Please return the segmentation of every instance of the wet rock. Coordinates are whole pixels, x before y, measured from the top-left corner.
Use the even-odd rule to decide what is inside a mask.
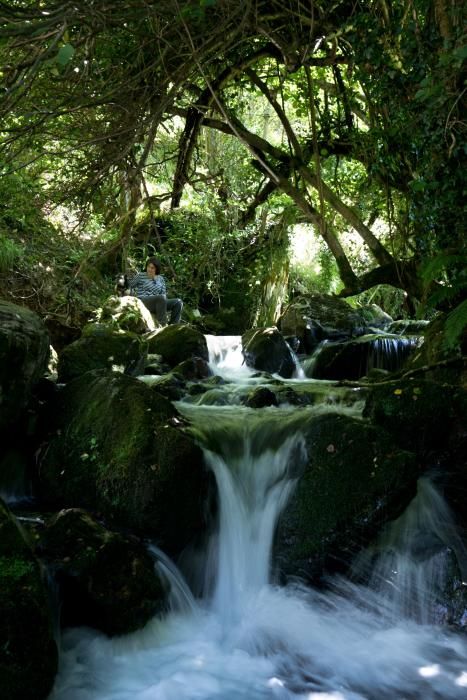
[[[103,324],[89,324],[84,330],[81,338],[65,347],[59,355],[58,368],[58,380],[63,384],[82,375],[86,372],[97,369],[118,369],[132,374],[136,374],[143,370],[147,351],[147,342],[136,334],[114,329],[110,326]]]
[[[196,357],[208,361],[209,355],[206,340],[203,334],[195,328],[185,324],[174,324],[166,327],[148,337],[149,352],[161,355],[164,362],[168,363],[170,367],[174,367],[184,361]]]
[[[108,299],[103,306],[96,314],[96,321],[100,323],[104,323],[121,330],[128,331],[132,333],[141,334],[154,331],[160,325],[154,318],[141,300],[136,297],[127,295],[128,296],[113,296]]]
[[[286,404],[294,406],[298,406],[309,405],[313,403],[313,397],[306,393],[300,393],[296,391],[290,387],[282,387],[277,390],[276,394],[279,404]]]
[[[308,297],[299,297],[293,300],[285,310],[279,321],[278,326],[284,336],[296,336],[300,342],[300,351],[310,353],[323,340],[327,339],[332,340],[344,339],[363,334],[368,326],[383,326],[393,320],[376,305],[370,305],[356,309],[343,300],[330,295],[319,294]]]
[[[28,402],[34,385],[46,373],[49,356],[50,346],[48,333],[40,318],[33,311],[0,299],[0,431],[6,429],[17,421]]]
[[[273,391],[266,387],[258,387],[249,393],[244,402],[244,406],[245,405],[252,408],[261,408],[267,406],[277,406],[278,402],[276,396]]]
[[[36,551],[47,564],[59,587],[61,619],[62,626],[89,626],[97,628],[109,635],[126,634],[142,627],[165,606],[165,592],[161,581],[156,573],[153,558],[137,538],[125,536],[107,529],[87,512],[76,509],[62,510],[48,523],[37,544]]]
[[[206,481],[201,451],[192,438],[168,420],[178,415],[169,401],[141,381],[126,375],[95,370],[69,383],[57,397],[53,416],[54,436],[43,453],[40,465],[40,493],[45,501],[57,507],[80,507],[102,514],[108,523],[131,528],[137,532],[149,534],[168,551],[179,551],[204,524],[203,509]]]
[[[180,375],[175,372],[173,372],[166,375],[163,375],[160,380],[151,385],[156,392],[170,401],[177,401],[183,398],[187,392],[185,379]]]
[[[298,575],[317,581],[326,570],[345,569],[357,551],[368,543],[385,522],[400,515],[415,493],[418,470],[413,454],[394,446],[393,439],[380,428],[376,428],[363,421],[337,414],[308,417],[304,427],[308,456],[305,468],[298,481],[296,489],[281,518],[278,529],[276,548],[279,568],[288,575]]]
[[[35,557],[17,525],[16,521],[4,503],[0,499],[0,672],[2,697],[9,700],[45,700],[51,691],[58,664],[58,654],[52,631],[53,626],[48,604],[48,598],[39,563]]]
[[[273,327],[263,328],[251,329],[242,335],[243,354],[247,365],[262,372],[277,373],[286,378],[291,377],[295,370],[295,364],[293,355],[290,347],[286,342],[277,328]]]
[[[144,374],[149,375],[162,375],[170,372],[170,367],[168,364],[164,363],[161,356],[153,353],[149,353],[146,360],[146,364],[144,370]]]
[[[191,381],[198,380],[203,380],[213,375],[213,373],[207,361],[199,357],[195,357],[186,360],[179,364],[174,369],[174,371],[182,376],[186,379]]]
[[[394,333],[402,335],[414,335],[419,336],[423,335],[426,330],[429,322],[425,320],[403,319],[405,320],[399,320],[393,321],[388,325],[386,329],[388,333]]]

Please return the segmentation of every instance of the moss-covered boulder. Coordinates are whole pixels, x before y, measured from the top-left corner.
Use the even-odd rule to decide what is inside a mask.
[[[292,376],[295,370],[295,363],[293,354],[290,347],[276,327],[249,329],[242,337],[242,351],[247,365],[252,368],[269,373],[277,373],[283,377],[288,378]]]
[[[209,354],[205,337],[200,331],[193,327],[185,324],[173,324],[166,327],[148,337],[149,352],[162,356],[163,361],[168,363],[172,368],[190,358],[197,357],[209,361]]]
[[[148,348],[146,341],[134,333],[117,330],[111,326],[103,324],[89,324],[84,330],[81,338],[65,347],[59,355],[58,366],[58,381],[65,383],[82,375],[86,372],[97,369],[117,369],[135,374],[143,370]]]
[[[376,305],[369,305],[356,309],[343,300],[331,295],[318,294],[307,297],[297,297],[287,306],[278,323],[279,328],[285,337],[296,337],[300,342],[300,351],[305,352],[312,352],[318,343],[325,339],[336,340],[363,334],[366,328],[376,326],[381,327],[393,320]]]
[[[54,435],[43,455],[40,466],[40,493],[47,502],[60,507],[80,507],[102,514],[108,522],[132,528],[141,533],[150,534],[164,548],[172,552],[180,550],[203,525],[203,506],[206,478],[201,451],[179,425],[176,411],[170,402],[138,379],[116,373],[95,370],[69,383],[57,397],[54,413]]]
[[[252,408],[261,408],[267,406],[278,406],[278,401],[274,392],[267,387],[256,387],[248,393],[244,401],[245,405]]]
[[[320,379],[340,380],[344,379],[355,380],[367,375],[371,369],[381,369],[389,371],[398,371],[419,346],[419,337],[405,337],[392,335],[376,334],[362,336],[358,338],[346,341],[325,343],[317,350],[310,368],[311,376]]]
[[[175,367],[174,371],[186,379],[190,381],[204,380],[213,375],[212,371],[207,360],[197,357],[193,357],[182,362]]]
[[[372,385],[364,409],[364,414],[373,424],[381,426],[393,435],[394,442],[402,447],[425,453],[429,450],[447,448],[452,434],[461,425],[467,426],[467,391],[459,386],[427,380],[421,376],[416,376]]]
[[[0,431],[6,429],[16,421],[25,407],[30,397],[33,386],[43,375],[47,369],[50,343],[48,333],[39,316],[30,310],[0,299]]]
[[[418,470],[414,455],[395,446],[392,438],[380,428],[375,428],[364,421],[336,414],[309,417],[304,427],[308,456],[304,472],[300,477],[293,495],[282,516],[278,530],[276,551],[280,568],[285,574],[300,575],[317,580],[327,567],[338,568],[349,563],[356,551],[367,544],[384,523],[400,514],[414,495]]]
[[[96,314],[96,320],[101,323],[108,324],[118,329],[138,334],[154,331],[160,325],[140,299],[136,297],[127,295],[129,296],[111,296],[98,311]]]
[[[76,509],[62,510],[49,522],[38,543],[36,551],[46,562],[59,587],[61,620],[63,626],[85,625],[95,627],[110,635],[129,633],[144,626],[165,605],[165,592],[155,569],[153,558],[138,539],[120,534],[107,529],[87,512]]]
[[[57,669],[58,657],[56,644],[53,638],[51,618],[48,605],[48,599],[39,564],[25,540],[13,516],[0,499],[0,697],[10,700],[45,700],[50,692]]]

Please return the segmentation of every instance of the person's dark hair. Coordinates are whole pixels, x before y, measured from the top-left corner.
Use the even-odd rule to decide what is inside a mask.
[[[160,274],[161,267],[161,263],[158,259],[154,257],[151,257],[146,260],[145,268],[146,270],[149,264],[153,264],[155,266],[157,275],[158,274]]]

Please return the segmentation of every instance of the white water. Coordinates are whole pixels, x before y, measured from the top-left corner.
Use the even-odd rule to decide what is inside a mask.
[[[317,592],[298,584],[280,588],[270,580],[271,548],[276,520],[293,488],[298,469],[304,456],[303,442],[297,430],[299,420],[287,422],[286,413],[280,409],[253,409],[189,406],[186,413],[197,426],[202,440],[210,446],[205,456],[216,477],[220,503],[219,521],[205,556],[205,596],[196,602],[172,564],[162,561],[173,587],[172,610],[164,619],[154,619],[141,632],[111,640],[91,630],[74,630],[64,633],[59,676],[50,700],[461,700],[467,698],[467,639],[444,628],[418,623],[379,588],[365,587],[339,579],[328,592]],[[437,530],[454,549],[462,546],[453,532],[441,499],[433,498],[430,506],[437,511]],[[394,588],[404,597],[404,581]],[[418,517],[418,529],[425,527],[426,519]],[[413,512],[420,513],[420,506],[414,505]],[[417,548],[412,540],[407,547]]]
[[[242,343],[241,336],[222,336],[206,335],[209,355],[209,364],[214,373],[226,379],[237,381],[251,377],[257,371],[247,366],[245,362],[242,351]],[[303,379],[305,375],[295,354],[291,348],[290,350],[295,366],[294,378]]]

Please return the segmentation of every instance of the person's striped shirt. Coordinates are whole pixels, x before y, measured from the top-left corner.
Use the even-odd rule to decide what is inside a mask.
[[[166,296],[166,285],[164,277],[162,275],[158,275],[153,279],[147,276],[146,271],[139,272],[129,279],[129,284],[131,293],[136,295],[138,298],[142,298],[159,295]]]

